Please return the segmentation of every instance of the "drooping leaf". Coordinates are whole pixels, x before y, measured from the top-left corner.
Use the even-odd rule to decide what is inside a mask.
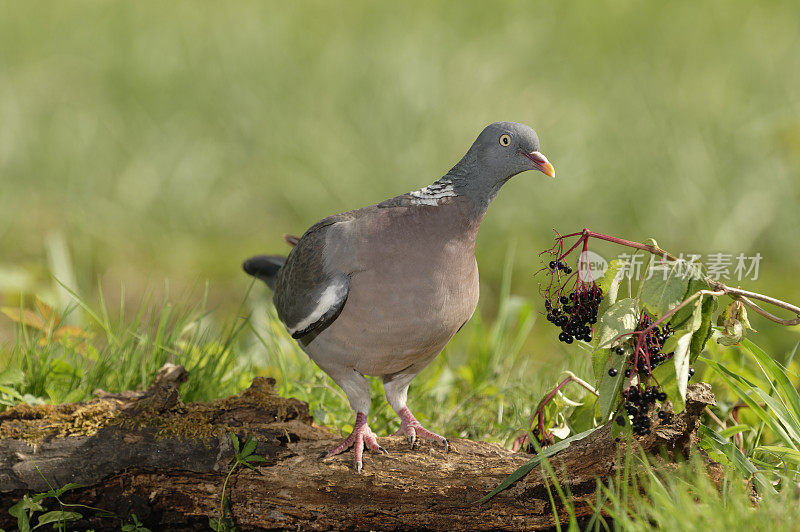
[[[711,326],[712,316],[714,310],[716,306],[716,298],[712,296],[703,296],[701,308],[700,323],[692,336],[690,347],[690,362],[693,364],[705,346],[713,331]],[[694,322],[695,317],[691,318]]]
[[[642,305],[651,313],[658,316],[662,316],[683,301],[690,280],[682,273],[681,261],[673,261],[659,265],[655,271],[651,271],[651,276],[643,281],[640,297]]]
[[[703,305],[702,296],[687,307],[692,309],[692,313],[687,323],[688,327],[675,334],[679,337],[675,346],[673,359],[675,371],[677,387],[681,400],[685,402],[686,392],[688,385],[688,376],[691,359],[691,347],[694,336],[701,327],[703,320]]]
[[[750,329],[750,327],[745,308],[741,301],[734,300],[724,308],[717,318],[717,323],[722,329],[717,334],[717,342],[722,345],[727,346],[735,345],[743,340],[745,328]]]
[[[516,470],[507,477],[495,488],[488,494],[476,502],[481,503],[487,501],[510,486],[515,482],[525,476],[540,464],[543,458],[549,457],[567,448],[574,442],[582,439],[602,427],[595,427],[554,444],[545,448],[538,454],[528,462]]]
[[[692,333],[685,333],[678,340],[674,353],[674,364],[676,376],[677,387],[681,400],[685,402],[686,395],[688,384],[690,361],[689,351],[692,335]]]
[[[737,321],[724,329],[711,333],[716,339],[717,343],[725,347],[736,345],[740,343],[743,337],[744,331],[742,324]]]

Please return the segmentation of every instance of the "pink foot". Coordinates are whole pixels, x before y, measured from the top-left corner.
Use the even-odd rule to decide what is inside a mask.
[[[407,407],[404,407],[398,414],[401,420],[401,427],[394,435],[405,435],[410,442],[413,449],[418,436],[422,438],[434,441],[443,445],[446,453],[449,449],[448,441],[443,437],[426,429],[420,424]]]
[[[357,412],[356,421],[351,434],[342,441],[339,445],[332,449],[323,456],[326,458],[331,457],[341,453],[354,446],[355,464],[357,472],[360,473],[362,469],[362,458],[365,445],[372,451],[388,453],[383,447],[378,444],[376,434],[368,427],[366,415],[361,412]]]

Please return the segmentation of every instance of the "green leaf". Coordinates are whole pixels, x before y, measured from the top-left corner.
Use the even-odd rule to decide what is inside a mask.
[[[692,337],[692,333],[690,332],[683,335],[678,339],[674,354],[674,364],[676,377],[677,387],[681,400],[685,402],[688,385],[690,362],[689,350]]]
[[[692,337],[690,348],[690,353],[691,361],[693,364],[704,348],[707,341],[712,336],[711,318],[716,305],[716,298],[712,296],[700,296],[703,300],[701,310],[700,323]]]
[[[40,501],[45,498],[54,497],[60,497],[64,493],[73,489],[80,488],[84,486],[77,483],[68,483],[61,487],[62,488],[48,490],[48,491],[40,493],[34,495],[34,500]]]
[[[619,403],[619,397],[621,389],[625,380],[624,371],[627,357],[609,353],[606,349],[606,363],[598,387],[598,393],[597,406],[599,409],[602,422],[608,421],[609,417]],[[616,375],[612,377],[607,373],[612,367],[617,370]]]
[[[674,313],[669,321],[673,329],[677,330],[684,327],[687,322],[691,317],[694,309],[690,306],[688,306],[680,309]],[[702,279],[690,279],[687,289],[682,299],[685,300],[697,292],[701,290],[709,288],[708,284]]]
[[[20,369],[16,368],[8,368],[0,372],[0,384],[5,385],[18,385],[24,383],[24,373]]]
[[[800,443],[800,427],[792,426],[791,417],[783,406],[768,394],[740,376],[732,372],[717,362],[703,357],[703,361],[716,371],[719,376],[723,379],[734,392],[751,410],[756,415],[788,445],[796,449]],[[743,389],[739,384],[747,386],[751,391],[760,396],[772,411],[772,415],[768,412]],[[787,429],[791,431],[792,435],[788,434]]]
[[[723,330],[719,332],[716,340],[720,345],[727,346],[732,346],[740,343],[744,336],[744,328],[741,322],[737,320],[733,320],[726,324],[726,326]]]
[[[572,434],[577,434],[595,426],[595,406],[593,402],[587,401],[580,406],[574,408],[572,412],[566,419],[566,423]]]
[[[655,381],[659,383],[663,392],[666,392],[672,405],[673,412],[677,414],[681,412],[685,409],[685,403],[678,390],[676,374],[676,369],[674,364],[662,364],[655,368],[653,374]]]
[[[698,430],[702,446],[707,450],[712,449],[727,457],[736,470],[746,478],[753,478],[761,489],[773,493],[777,493],[774,488],[763,475],[733,443],[723,438],[711,429],[701,424]]]
[[[512,473],[507,477],[492,491],[476,502],[482,503],[490,499],[500,492],[506,489],[518,480],[522,478],[539,465],[543,459],[551,456],[567,448],[575,441],[583,439],[601,427],[595,427],[554,444],[543,449],[535,457]]]
[[[252,455],[247,457],[245,461],[250,463],[257,462],[265,462],[266,458],[262,456],[258,455]]]
[[[637,303],[635,299],[631,298],[627,298],[614,303],[601,317],[598,323],[598,338],[597,349],[607,348],[611,347],[613,340],[621,334],[628,333],[635,330],[637,323]]]
[[[796,465],[800,465],[800,451],[780,446],[775,446],[768,445],[764,446],[755,447],[754,452],[768,454],[783,461],[792,463]]]
[[[15,389],[1,385],[0,386],[0,393],[3,393],[21,402],[24,402],[24,397],[18,392]]]
[[[686,306],[692,310],[689,321],[687,319],[688,328],[679,336],[675,346],[673,359],[674,363],[677,387],[681,400],[685,402],[686,392],[688,385],[688,374],[691,361],[691,345],[694,334],[701,328],[703,316],[702,311],[703,307],[702,296],[691,304]]]
[[[609,351],[608,349],[598,349],[593,352],[592,357],[592,365],[594,378],[596,383],[599,383],[602,377],[603,373],[603,369],[605,368],[608,361]]]
[[[604,275],[597,282],[597,286],[603,290],[604,297],[611,291],[614,284],[618,286],[622,276],[617,275],[625,263],[619,259],[615,259],[610,261]]]
[[[17,525],[20,532],[28,532],[31,530],[30,523],[30,517],[34,512],[45,511],[44,507],[28,495],[24,494],[22,499],[8,509],[9,514],[17,518]]]
[[[723,430],[721,430],[718,434],[722,437],[727,439],[736,434],[747,431],[752,429],[753,427],[743,424],[739,424],[727,428]]]
[[[681,271],[681,264],[678,260],[657,266],[664,271],[657,270],[647,279],[643,283],[640,295],[641,304],[651,313],[658,316],[662,316],[683,301],[690,281]]]
[[[623,278],[622,269],[624,265],[624,261],[617,259],[611,261],[604,275],[597,283],[598,287],[602,289],[603,293],[603,297],[598,308],[598,315],[602,316],[608,309],[612,305],[616,302],[619,287]]]
[[[754,358],[767,378],[773,383],[773,387],[783,403],[792,414],[796,423],[800,424],[800,395],[789,379],[784,369],[759,347],[750,340],[745,339],[742,343],[742,347]]]
[[[83,518],[82,514],[76,512],[60,511],[50,511],[39,516],[38,523],[34,529],[38,528],[46,524],[58,522],[75,521]]]
[[[231,432],[230,435],[236,456],[239,456],[239,451],[240,447],[238,438],[235,434]]]
[[[240,455],[241,458],[245,458],[252,454],[255,449],[257,445],[257,439],[251,435],[246,441]]]

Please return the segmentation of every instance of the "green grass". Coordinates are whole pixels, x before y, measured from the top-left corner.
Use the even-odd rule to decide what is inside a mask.
[[[717,486],[709,480],[701,459],[695,457],[673,471],[660,469],[647,464],[639,469],[629,468],[606,486],[598,486],[598,504],[602,505],[608,515],[591,523],[586,529],[639,531],[660,530],[704,531],[715,530],[743,530],[772,531],[795,530],[800,513],[800,490],[792,483],[779,493],[758,496],[738,474],[728,472]]]
[[[110,312],[101,300],[94,304],[75,297],[67,316],[84,324],[63,335],[44,305],[32,311],[53,325],[41,328],[18,323],[12,350],[0,350],[0,359],[9,369],[0,374],[0,405],[20,402],[86,400],[99,387],[111,392],[147,386],[160,365],[167,362],[185,364],[190,374],[181,391],[184,400],[205,400],[238,392],[256,375],[276,376],[279,393],[308,401],[317,421],[348,431],[353,418],[342,392],[301,352],[260,296],[249,295],[226,325],[220,325],[221,317],[206,310],[203,298],[185,294],[183,299],[197,303],[172,304],[169,299],[154,302],[146,297],[135,314],[124,315],[126,305]],[[787,369],[769,361],[753,344],[718,352],[712,347],[712,356],[742,380],[739,390],[718,379],[714,386],[721,403],[715,414],[729,422],[731,401],[741,394],[775,396],[768,409],[754,407],[741,413],[745,428],[714,432],[704,427],[702,446],[727,468],[726,479],[719,488],[706,480],[698,461],[683,464],[674,472],[651,468],[637,457],[610,484],[598,487],[598,515],[580,525],[592,530],[646,530],[655,529],[716,530],[742,523],[755,529],[793,530],[800,496],[797,486],[799,464],[795,457],[775,450],[798,448],[797,434],[796,361]],[[498,442],[506,445],[523,430],[536,403],[566,367],[589,379],[591,374],[588,357],[575,348],[556,365],[535,365],[524,352],[524,340],[536,322],[531,301],[508,294],[511,278],[507,272],[501,290],[497,318],[490,322],[478,315],[412,384],[409,402],[423,422],[447,435]],[[373,409],[369,421],[380,436],[396,430],[397,420],[384,401],[378,379],[373,379]],[[570,494],[566,488],[553,483],[551,497],[569,502]],[[741,452],[732,447],[735,434],[742,435]],[[581,398],[575,391],[568,392],[572,400]],[[575,519],[571,528],[580,528]]]

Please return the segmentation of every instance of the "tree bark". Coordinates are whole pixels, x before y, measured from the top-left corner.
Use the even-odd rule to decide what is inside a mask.
[[[413,451],[402,436],[380,438],[389,455],[365,453],[363,474],[355,474],[351,452],[324,461],[318,457],[339,439],[327,429],[314,425],[306,403],[274,394],[274,379],[257,378],[249,388],[236,396],[207,403],[181,403],[177,390],[187,375],[181,366],[166,365],[146,392],[100,393],[98,398],[87,403],[15,407],[0,413],[0,528],[13,529],[17,523],[6,511],[26,493],[40,492],[72,482],[83,485],[62,495],[63,502],[85,504],[125,516],[134,513],[151,530],[207,530],[209,519],[219,514],[224,479],[229,470],[234,448],[228,432],[235,432],[243,443],[249,434],[259,439],[256,453],[267,458],[254,471],[239,467],[228,482],[229,517],[242,530],[301,528],[305,530],[368,529],[540,529],[554,526],[554,517],[540,467],[486,503],[476,502],[532,457],[493,444],[463,440],[450,440],[450,452],[423,440]],[[597,479],[613,476],[625,444],[613,438],[609,424],[549,458],[561,484],[569,486],[578,517],[591,515]],[[634,440],[646,452],[666,449],[667,456],[686,455],[695,442],[701,411],[715,400],[707,384],[692,384],[689,389],[685,411],[655,426],[650,435]],[[95,517],[92,511],[79,508],[85,519],[77,526],[99,530],[119,528],[119,520]],[[567,515],[558,507],[560,520]]]

